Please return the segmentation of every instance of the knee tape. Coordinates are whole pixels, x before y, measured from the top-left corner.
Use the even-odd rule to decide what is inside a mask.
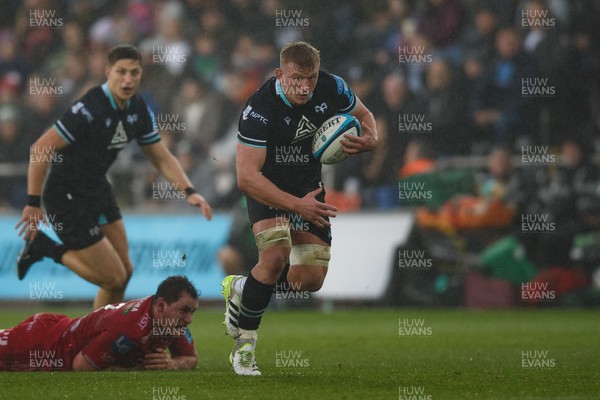
[[[327,267],[330,259],[330,248],[331,247],[317,244],[304,244],[300,245],[293,245],[290,254],[290,265],[306,265]]]
[[[269,248],[276,245],[291,246],[291,238],[289,226],[278,226],[271,228],[267,229],[261,232],[256,235],[256,241],[257,247],[259,252]]]

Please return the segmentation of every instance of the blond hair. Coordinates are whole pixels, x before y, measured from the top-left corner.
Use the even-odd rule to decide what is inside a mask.
[[[297,65],[300,69],[312,69],[316,67],[320,64],[320,58],[319,51],[311,45],[300,40],[299,42],[289,43],[283,47],[280,53],[280,67],[290,62]]]

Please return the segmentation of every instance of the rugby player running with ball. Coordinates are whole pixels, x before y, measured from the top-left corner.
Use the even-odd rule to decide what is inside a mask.
[[[269,303],[274,288],[316,291],[320,289],[326,276],[330,256],[331,234],[329,218],[336,216],[336,208],[324,202],[325,194],[321,180],[321,163],[312,156],[312,141],[315,131],[329,118],[340,113],[351,114],[361,122],[362,136],[344,135],[343,150],[349,156],[374,149],[377,143],[377,131],[373,115],[355,95],[342,78],[320,70],[320,52],[305,41],[285,45],[280,54],[280,67],[275,70],[275,76],[268,80],[248,101],[240,119],[236,157],[238,186],[246,194],[249,214],[259,253],[259,261],[248,276],[228,276],[222,281],[223,293],[226,300],[225,324],[228,333],[236,340],[229,358],[237,375],[261,375],[255,360],[255,347],[261,318]],[[288,161],[278,155],[290,152],[300,156]]]

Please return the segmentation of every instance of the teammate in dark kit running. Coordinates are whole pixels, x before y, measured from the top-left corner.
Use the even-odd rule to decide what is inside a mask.
[[[320,289],[326,276],[330,255],[331,235],[329,218],[336,215],[336,208],[324,202],[325,195],[321,181],[321,164],[312,156],[312,140],[315,132],[322,123],[336,114],[345,113],[356,116],[361,123],[362,137],[344,135],[343,151],[350,156],[374,149],[377,143],[377,133],[373,115],[355,95],[342,78],[320,70],[319,51],[303,41],[284,46],[280,55],[280,68],[275,69],[276,76],[267,81],[248,101],[240,119],[236,153],[238,185],[247,197],[249,215],[259,252],[259,261],[248,276],[227,276],[222,283],[227,309],[225,321],[228,333],[236,340],[230,359],[236,373],[242,375],[260,375],[254,356],[255,344],[261,317],[269,302],[273,289],[284,290],[316,291]]]
[[[127,239],[122,218],[110,185],[105,175],[120,150],[133,140],[138,142],[144,153],[165,178],[187,193],[187,200],[190,205],[199,207],[206,218],[210,220],[212,211],[205,199],[195,191],[178,161],[161,142],[152,113],[137,92],[142,77],[141,56],[135,46],[121,45],[109,51],[106,71],[107,81],[103,85],[93,88],[71,106],[57,122],[32,145],[28,176],[28,203],[17,226],[20,230],[19,235],[25,233],[26,243],[17,261],[19,279],[23,279],[32,264],[44,257],[50,257],[66,266],[86,280],[100,286],[94,302],[94,308],[121,301],[133,268],[129,257]],[[38,229],[38,223],[51,216],[52,226],[63,243],[55,242]],[[45,185],[44,179],[51,163],[52,165]],[[42,197],[45,211],[41,209]]]

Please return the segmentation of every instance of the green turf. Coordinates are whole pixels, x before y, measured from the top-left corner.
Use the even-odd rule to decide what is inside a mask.
[[[600,320],[598,311],[556,309],[483,312],[456,310],[363,309],[326,314],[316,311],[269,312],[264,318],[258,343],[257,358],[263,377],[234,377],[227,360],[232,343],[221,324],[221,311],[197,311],[192,328],[200,360],[197,370],[186,372],[8,373],[0,373],[0,399],[146,399],[192,400],[199,399],[411,399],[419,400],[476,399],[598,399],[600,395]],[[422,320],[421,335],[399,335],[399,320]],[[30,313],[2,310],[0,314],[0,327],[12,326]],[[545,363],[546,367],[522,368],[522,352],[548,352],[533,360],[533,364]],[[68,310],[69,315],[81,315],[78,311]],[[298,367],[288,367],[292,358]]]

